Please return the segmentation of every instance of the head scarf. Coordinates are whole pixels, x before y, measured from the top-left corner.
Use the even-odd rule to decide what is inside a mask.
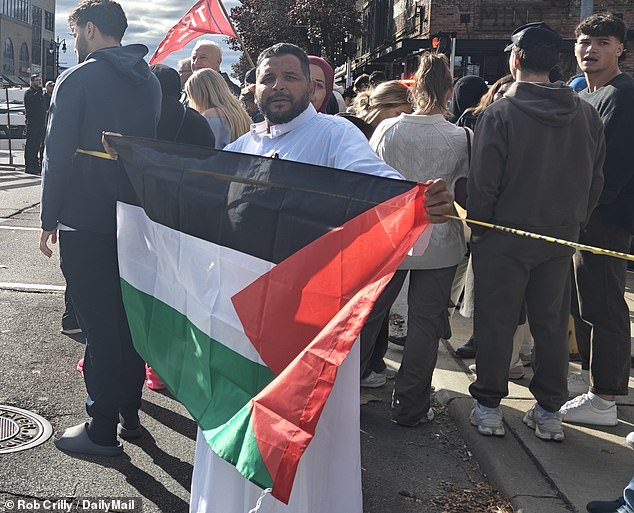
[[[455,123],[460,117],[466,109],[473,107],[478,104],[481,98],[488,90],[486,83],[480,76],[469,75],[461,78],[455,83],[452,99],[449,121]]]
[[[323,102],[319,109],[316,109],[320,112],[325,113],[329,101],[332,94],[334,82],[334,72],[332,68],[327,61],[320,57],[314,56],[308,56],[309,62],[320,67],[324,73],[325,81],[326,94]]]

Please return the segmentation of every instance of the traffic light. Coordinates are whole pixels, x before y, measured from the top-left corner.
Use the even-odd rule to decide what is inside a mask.
[[[444,53],[448,55],[451,53],[451,41],[452,37],[456,37],[456,34],[452,32],[442,32],[442,31],[434,34],[430,39],[431,48],[437,52]]]

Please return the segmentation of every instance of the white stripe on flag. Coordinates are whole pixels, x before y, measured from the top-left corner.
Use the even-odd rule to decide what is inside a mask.
[[[142,208],[118,202],[117,209],[117,233],[120,273],[121,277],[137,289],[156,298],[184,315],[197,327],[212,338],[252,361],[265,365],[256,350],[244,333],[243,328],[231,301],[231,297],[271,269],[275,264],[245,254],[177,231],[159,224],[149,219]]]

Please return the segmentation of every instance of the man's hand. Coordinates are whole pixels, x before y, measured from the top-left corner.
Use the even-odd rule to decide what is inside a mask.
[[[40,240],[39,248],[42,253],[46,256],[50,258],[53,254],[52,250],[48,247],[48,240],[50,239],[51,244],[57,244],[57,230],[47,231],[42,229]]]
[[[443,223],[448,221],[445,215],[454,215],[454,197],[448,189],[447,184],[441,179],[424,182],[428,187],[425,194],[424,203],[429,221],[433,224]]]
[[[117,133],[109,132],[102,132],[102,144],[104,148],[106,153],[110,156],[112,160],[118,160],[118,154],[114,148],[110,145],[106,139],[106,136],[116,136],[121,137],[121,134]]]

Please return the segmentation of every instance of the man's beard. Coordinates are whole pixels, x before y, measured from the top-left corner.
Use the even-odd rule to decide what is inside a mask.
[[[83,63],[86,59],[88,52],[86,41],[84,40],[82,35],[78,36],[75,46],[75,50],[77,57],[78,64]]]
[[[304,95],[296,102],[291,102],[291,106],[289,110],[281,112],[275,112],[268,109],[268,104],[277,99],[281,98],[289,99],[289,96],[283,93],[278,93],[270,96],[265,104],[258,104],[261,112],[270,125],[275,125],[288,123],[302,113],[308,106],[310,99],[308,91],[306,91]]]

